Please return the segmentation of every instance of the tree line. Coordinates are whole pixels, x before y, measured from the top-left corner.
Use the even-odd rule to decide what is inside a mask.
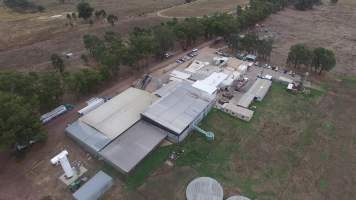
[[[229,46],[229,47],[237,52],[247,52],[247,53],[256,55],[262,60],[268,61],[270,58],[273,47],[273,40],[269,39],[268,40],[264,39],[259,39],[259,38],[256,34],[252,33],[249,33],[245,35],[241,35],[235,34],[237,35],[231,35],[229,41],[230,41]]]
[[[325,48],[320,47],[312,49],[308,47],[304,44],[296,44],[291,47],[288,56],[287,61],[287,65],[297,68],[303,67],[314,71],[319,73],[320,74],[324,71],[329,71],[333,68],[334,68],[336,64],[336,60],[335,55],[333,51]]]
[[[44,139],[46,135],[39,120],[41,111],[44,111],[54,107],[59,103],[63,94],[62,82],[60,75],[54,72],[38,73],[31,72],[29,73],[11,72],[0,72],[0,150],[11,147],[15,143],[22,145],[27,145],[29,141],[34,139],[39,140]]]

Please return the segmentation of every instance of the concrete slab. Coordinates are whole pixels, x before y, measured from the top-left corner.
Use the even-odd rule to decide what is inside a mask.
[[[76,174],[72,177],[68,179],[65,176],[65,174],[62,174],[59,178],[64,184],[68,186],[69,185],[75,181],[79,178],[85,173],[87,172],[87,170],[84,166],[80,166],[79,171],[78,173],[74,173]],[[72,169],[75,170],[75,168]]]

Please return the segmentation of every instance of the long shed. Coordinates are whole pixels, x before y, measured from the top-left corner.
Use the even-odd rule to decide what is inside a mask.
[[[113,180],[112,177],[101,171],[100,171],[87,182],[74,193],[73,196],[75,200],[98,200],[104,193],[110,189],[113,184]]]

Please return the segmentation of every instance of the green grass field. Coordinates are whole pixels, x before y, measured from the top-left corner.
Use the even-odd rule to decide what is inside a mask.
[[[308,96],[300,94],[296,95],[286,92],[285,86],[274,84],[265,100],[254,104],[257,108],[253,120],[248,123],[234,118],[214,108],[201,123],[201,127],[215,133],[216,140],[211,142],[196,133],[191,134],[182,144],[161,148],[152,153],[150,157],[144,161],[127,181],[128,188],[133,189],[145,182],[147,176],[161,165],[172,150],[183,149],[185,154],[176,161],[176,167],[189,167],[195,170],[199,176],[209,176],[215,178],[221,182],[225,188],[239,188],[241,193],[253,199],[274,199],[288,180],[288,175],[299,162],[305,153],[306,147],[312,143],[316,136],[312,131],[324,125],[314,105],[322,98],[323,92],[314,91]],[[321,187],[327,185],[325,181],[320,183]],[[331,124],[327,124],[325,129],[330,129]]]

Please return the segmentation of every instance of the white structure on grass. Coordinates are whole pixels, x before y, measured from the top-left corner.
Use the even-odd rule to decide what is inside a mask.
[[[223,200],[223,189],[222,187],[216,180],[209,177],[199,177],[190,182],[187,187],[186,192],[186,196],[187,200]]]
[[[237,195],[236,196],[232,196],[225,200],[251,200],[248,198],[243,196]]]
[[[70,165],[70,164],[67,157],[68,153],[66,150],[63,150],[62,152],[58,154],[50,160],[53,165],[58,165],[56,164],[60,163],[65,173],[66,178],[70,178],[73,177],[74,173],[74,171]]]

